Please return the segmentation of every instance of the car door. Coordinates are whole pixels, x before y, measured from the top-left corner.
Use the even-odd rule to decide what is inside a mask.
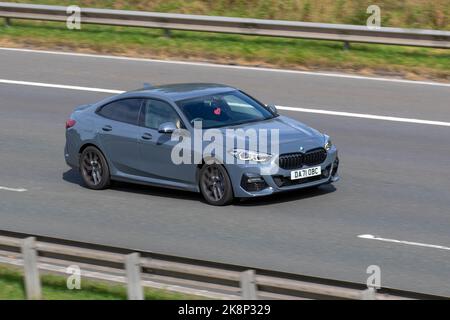
[[[141,129],[141,133],[139,139],[139,145],[141,161],[140,162],[140,169],[148,174],[149,177],[157,179],[168,180],[174,182],[192,184],[196,182],[196,169],[195,165],[189,164],[176,164],[172,161],[171,154],[173,148],[179,141],[171,141],[171,134],[158,132],[159,126],[164,123],[171,122],[178,128],[184,127],[181,119],[173,107],[168,103],[164,101],[155,99],[144,99],[141,111],[140,121]]]
[[[98,135],[102,150],[106,155],[109,161],[113,164],[114,168],[125,174],[137,175],[139,158],[138,137],[140,132],[138,122],[142,99],[131,98],[129,99],[123,99],[112,102],[102,107],[97,113],[100,117],[98,123]]]

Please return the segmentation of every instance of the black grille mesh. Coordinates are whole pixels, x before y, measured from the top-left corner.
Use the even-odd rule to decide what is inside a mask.
[[[312,150],[306,153],[305,152],[304,161],[304,165],[308,165],[307,166],[320,164],[325,161],[325,160],[327,156],[327,152],[324,148],[320,148],[318,149]]]
[[[320,164],[325,161],[327,155],[327,151],[323,148],[314,149],[309,151],[305,153],[294,153],[284,154],[279,157],[279,167],[287,170],[300,168],[304,165],[310,166]]]
[[[280,156],[279,159],[279,167],[283,168],[284,169],[293,169],[301,167],[303,163],[303,154],[301,153],[293,153],[289,154],[285,154]]]

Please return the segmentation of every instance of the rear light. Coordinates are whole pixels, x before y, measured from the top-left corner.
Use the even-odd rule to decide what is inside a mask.
[[[72,127],[76,124],[76,121],[72,119],[70,119],[66,121],[66,129],[68,129]]]

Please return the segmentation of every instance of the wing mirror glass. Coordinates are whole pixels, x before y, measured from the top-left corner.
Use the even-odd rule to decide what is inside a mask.
[[[177,129],[174,123],[170,122],[165,122],[167,123],[163,123],[159,126],[158,131],[160,133],[168,134],[172,133]]]

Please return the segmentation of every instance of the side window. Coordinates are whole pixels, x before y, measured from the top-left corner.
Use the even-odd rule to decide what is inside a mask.
[[[162,123],[169,122],[173,122],[178,129],[183,127],[181,120],[179,116],[172,106],[167,103],[162,101],[148,99],[144,101],[143,112],[142,125],[148,128],[157,130]]]
[[[125,99],[110,103],[104,106],[100,109],[98,113],[104,117],[108,118],[113,120],[136,125],[138,124],[138,120],[141,103],[143,99]]]

